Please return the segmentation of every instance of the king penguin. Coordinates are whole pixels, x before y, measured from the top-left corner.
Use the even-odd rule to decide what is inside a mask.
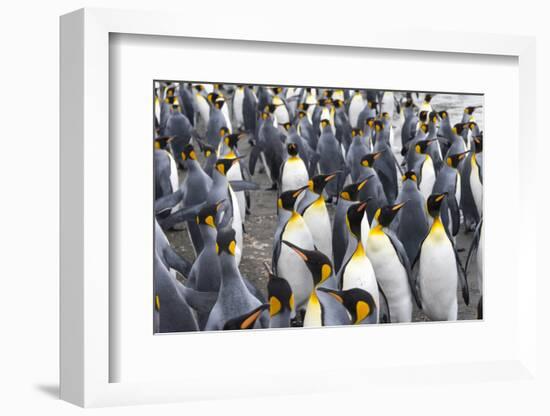
[[[298,144],[291,142],[286,145],[287,153],[287,157],[281,166],[280,182],[280,193],[290,190],[305,187],[308,183],[309,177],[308,170],[304,161],[299,155]],[[300,197],[301,200],[302,195]]]
[[[483,145],[483,135],[474,136],[475,153],[471,156],[471,162],[470,185],[479,217],[482,218],[483,208],[482,200],[483,194]]]
[[[267,286],[270,318],[270,328],[283,328],[290,327],[291,318],[295,313],[294,297],[290,285],[286,279],[278,277],[271,273],[268,266],[264,264],[268,272],[269,278]]]
[[[372,295],[363,289],[355,288],[347,290],[337,290],[321,287],[317,290],[330,294],[339,302],[345,306],[350,316],[351,322],[354,325],[367,324],[375,324],[379,322],[379,315],[377,305]]]
[[[416,143],[414,151],[419,155],[424,157],[417,166],[415,171],[419,172],[418,179],[419,189],[425,201],[431,195],[436,179],[436,174],[434,164],[429,152],[429,147],[435,143],[435,139],[428,140],[421,140]]]
[[[312,278],[312,289],[310,293],[303,323],[303,327],[315,327],[339,325],[346,325],[351,324],[349,316],[344,306],[328,293],[317,290],[321,285],[329,280],[333,275],[333,271],[332,266],[328,258],[320,252],[315,250],[306,250],[298,246],[287,241],[283,240],[283,244],[293,250],[302,261],[306,264]]]
[[[400,203],[393,205],[388,205],[377,210],[366,244],[366,253],[373,266],[377,280],[387,298],[392,322],[408,322],[412,321],[413,296],[418,303],[416,292],[416,286],[414,282],[408,257],[402,244],[389,227],[395,216],[406,203]]]
[[[352,205],[347,209],[346,222],[349,232],[347,252],[341,268],[338,273],[337,279],[343,291],[355,288],[364,289],[373,296],[377,308],[379,305],[379,294],[377,281],[373,267],[368,257],[366,256],[364,247],[361,238],[361,225],[364,215],[367,203],[361,202]]]
[[[235,318],[230,319],[223,325],[223,330],[240,330],[253,329],[255,326],[263,311],[269,308],[269,304],[263,304],[254,309]]]
[[[460,279],[464,299],[467,305],[469,301],[469,295],[467,281],[463,271],[453,242],[441,220],[440,213],[442,202],[446,196],[445,194],[433,194],[428,198],[427,205],[428,213],[433,219],[430,231],[422,243],[417,257],[418,267],[418,288],[423,310],[429,319],[438,321],[447,320],[456,320],[458,311],[457,290]]]
[[[275,275],[288,281],[292,289],[295,299],[297,311],[304,308],[313,287],[311,273],[298,254],[286,245],[282,244],[283,239],[306,249],[313,250],[314,246],[313,238],[309,229],[303,218],[295,209],[296,199],[307,187],[303,187],[295,190],[290,190],[282,193],[278,200],[278,224],[275,234],[273,249],[272,267]]]
[[[263,305],[248,289],[238,268],[235,257],[237,245],[235,233],[234,229],[228,228],[218,230],[216,242],[216,248],[221,266],[222,278],[216,302],[211,311],[205,326],[205,330],[221,330],[228,320],[236,318],[253,310]],[[256,325],[263,327],[268,327],[268,318],[266,314],[265,319],[260,318],[260,320]]]

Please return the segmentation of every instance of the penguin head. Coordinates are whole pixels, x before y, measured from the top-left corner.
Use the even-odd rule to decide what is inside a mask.
[[[223,138],[227,135],[229,134],[229,129],[225,126],[224,126],[220,128],[219,132],[218,132],[220,137]]]
[[[323,119],[320,121],[321,127],[321,129],[324,129],[328,127],[329,125],[330,127],[330,121],[327,119]]]
[[[322,107],[325,107],[333,102],[332,101],[330,98],[322,98],[318,100],[317,99],[317,104]]]
[[[273,87],[272,90],[274,93],[275,94],[280,94],[283,90],[283,88],[281,87]]]
[[[374,299],[368,291],[358,288],[354,288],[341,291],[322,287],[317,290],[330,294],[332,296],[346,308],[350,315],[353,325],[364,323],[376,323],[378,318],[377,309]]]
[[[308,189],[312,192],[317,193],[315,194],[321,195],[327,183],[337,177],[339,171],[328,174],[323,174],[317,175],[308,181]]]
[[[272,114],[276,109],[276,106],[273,104],[269,104],[264,107],[264,113]]]
[[[426,123],[428,119],[428,112],[423,110],[424,111],[420,111],[419,115],[419,119],[422,123]]]
[[[174,136],[159,136],[154,139],[154,145],[155,149],[165,149],[169,143],[173,140]]]
[[[474,137],[475,154],[476,153],[481,153],[483,150],[483,133],[481,132],[479,136]]]
[[[433,194],[428,197],[427,202],[427,210],[430,216],[434,218],[436,218],[440,213],[441,205],[443,201],[447,196],[448,195],[445,191],[445,193],[437,194]]]
[[[467,128],[468,128],[468,123],[458,123],[454,125],[452,129],[453,133],[457,135],[462,135],[463,131]]]
[[[217,99],[220,98],[221,98],[219,94],[212,92],[207,95],[207,100],[213,105],[214,105]]]
[[[186,145],[181,153],[181,156],[183,160],[197,160],[197,158],[193,145],[189,143],[189,144]]]
[[[304,190],[308,188],[308,186],[306,186],[293,190],[289,190],[282,193],[281,194],[278,199],[278,207],[284,209],[288,211],[294,211],[295,204],[298,197]]]
[[[218,230],[216,241],[216,251],[218,255],[225,253],[234,256],[236,249],[236,234],[234,229],[229,226]]]
[[[437,124],[439,120],[438,113],[434,111],[433,111],[429,113],[429,122],[435,125],[437,125]]]
[[[384,128],[383,123],[379,120],[375,120],[374,123],[374,127],[376,132],[379,132],[383,130]]]
[[[359,192],[367,183],[370,178],[374,176],[374,173],[363,180],[363,181],[347,185],[342,190],[340,194],[341,198],[348,201],[354,201],[357,199]]]
[[[334,92],[330,89],[326,89],[323,94],[326,97],[330,98],[332,97]]]
[[[237,146],[239,139],[243,137],[243,135],[239,133],[240,134],[230,134],[225,136],[224,139],[224,143],[231,149],[235,149]]]
[[[457,169],[460,163],[466,156],[470,151],[466,151],[460,153],[449,156],[446,158],[446,162],[448,166]]]
[[[383,112],[382,115],[382,119],[388,121],[391,119],[390,114],[387,112]]]
[[[375,119],[374,117],[371,117],[367,118],[365,122],[368,127],[371,128],[374,126]]]
[[[299,119],[302,119],[307,116],[307,114],[305,110],[304,109],[300,109],[298,113]],[[302,107],[307,106],[307,104],[302,103],[300,106]]]
[[[379,224],[383,227],[388,227],[391,223],[399,211],[407,202],[402,202],[402,203],[391,205],[387,205],[383,207],[378,209],[375,214],[375,218]]]
[[[216,229],[216,217],[217,213],[222,205],[224,204],[224,199],[214,204],[208,205],[201,208],[195,219],[196,223],[199,225],[203,224],[211,227]]]
[[[438,112],[438,114],[443,120],[448,118],[448,114],[447,111],[443,110],[443,111]]]
[[[203,142],[199,142],[201,149],[201,150],[206,158],[208,158],[212,155],[215,155],[215,148],[209,144]]]
[[[215,164],[215,168],[218,172],[224,176],[226,176],[229,170],[233,164],[238,163],[239,159],[241,159],[241,157],[236,157],[238,158],[227,159],[229,158],[221,158],[217,160]]]
[[[464,111],[465,114],[472,115],[477,107],[475,106],[469,106],[465,108]]]
[[[293,294],[289,283],[285,278],[277,277],[270,273],[270,275],[267,287],[269,304],[270,317],[273,317],[284,311],[293,311],[295,307],[294,295]]]
[[[287,146],[287,151],[289,155],[293,157],[298,155],[298,147],[296,143],[288,143]]]
[[[413,171],[407,171],[402,177],[402,182],[405,182],[406,180],[410,180],[416,183],[417,183],[417,176],[415,172]]]
[[[284,129],[288,132],[289,131],[291,127],[291,123],[289,122],[287,122],[283,124]]]
[[[361,224],[367,206],[367,202],[360,202],[352,205],[348,207],[346,215],[346,223],[349,229],[354,236],[359,240],[361,239]]]
[[[430,103],[433,97],[433,95],[431,94],[426,94],[424,100],[424,102],[429,103]]]
[[[378,103],[375,101],[373,101],[369,100],[367,104],[370,109],[375,109]]]
[[[331,276],[333,271],[331,262],[327,256],[321,252],[316,250],[305,250],[283,239],[282,243],[292,249],[306,264],[312,275],[315,287],[325,281]]]
[[[405,104],[404,102],[404,107],[409,108],[413,107],[414,105],[414,103],[412,97],[409,95],[406,99]]]
[[[204,86],[201,84],[197,84],[193,86],[197,91],[198,92],[202,92],[204,90]]]
[[[252,329],[264,310],[266,310],[269,306],[269,304],[263,304],[249,312],[234,318],[227,320],[223,327],[223,330],[241,330]]]
[[[426,154],[428,150],[428,147],[436,140],[432,139],[428,139],[428,140],[419,140],[415,146],[415,151],[420,154]]]
[[[363,134],[363,133],[362,129],[358,129],[354,128],[351,132],[351,136],[354,137],[362,138]]]
[[[382,154],[385,150],[382,150],[382,151],[371,153],[364,156],[361,160],[361,165],[365,167],[370,167],[372,168],[376,160],[380,158]]]
[[[344,106],[344,102],[343,101],[339,99],[335,99],[334,101],[333,99],[334,106],[337,108],[342,108]]]

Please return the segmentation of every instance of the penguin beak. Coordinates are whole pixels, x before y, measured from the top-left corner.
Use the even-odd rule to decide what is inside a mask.
[[[304,186],[304,187],[299,188],[291,195],[295,198],[296,198],[306,189],[308,189],[308,186]]]
[[[308,258],[307,256],[300,248],[293,244],[285,240],[283,240],[282,243],[283,243],[289,247],[305,262],[309,259]]]
[[[358,190],[360,190],[365,186],[369,179],[373,177],[375,175],[373,174],[371,175],[370,175],[361,182],[359,184],[357,187]]]
[[[325,180],[326,184],[327,183],[335,178],[342,171],[336,171],[326,176],[324,180]]]
[[[408,200],[399,204],[393,205],[391,209],[393,210],[391,211],[397,212],[404,206],[405,206],[408,201]]]
[[[316,289],[323,292],[324,292],[334,297],[338,302],[343,304],[344,302],[344,300],[340,293],[342,292],[335,290],[327,288],[321,287],[320,287]]]

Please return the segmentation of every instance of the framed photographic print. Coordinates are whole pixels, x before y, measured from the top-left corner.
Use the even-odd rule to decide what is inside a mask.
[[[469,33],[425,37],[397,32],[357,36],[353,28],[329,37],[320,30],[306,33],[297,27],[276,35],[255,24],[244,37],[219,26],[210,31],[192,22],[182,28],[164,24],[171,14],[85,9],[61,18],[61,192],[61,398],[83,406],[91,406],[315,392],[330,373],[332,390],[346,392],[383,389],[397,378],[403,386],[434,381],[523,380],[534,370],[535,326],[523,317],[533,313],[536,273],[533,260],[534,229],[525,229],[512,243],[501,238],[503,227],[512,228],[510,213],[523,212],[532,201],[527,152],[519,143],[520,133],[534,142],[532,114],[523,105],[534,97],[534,45],[529,38],[480,35],[471,43]]]

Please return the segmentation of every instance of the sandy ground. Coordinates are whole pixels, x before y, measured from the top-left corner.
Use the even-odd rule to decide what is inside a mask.
[[[276,209],[276,191],[266,190],[271,184],[265,173],[256,172],[252,180],[260,185],[260,190],[253,192],[251,198],[252,202],[251,213],[246,217],[243,254],[240,266],[241,273],[245,276],[267,296],[267,276],[262,262],[271,262],[273,237],[277,222]],[[453,122],[459,122],[462,115],[463,108],[468,105],[478,105],[482,103],[482,96],[460,96],[443,94],[435,96],[432,102],[433,107],[437,110],[447,109]],[[477,319],[477,306],[480,296],[480,292],[477,282],[477,265],[474,260],[467,276],[470,287],[470,302],[469,306],[464,303],[460,289],[458,293],[458,319],[463,320]],[[193,251],[186,229],[178,231],[168,231],[166,236],[179,253],[189,260],[193,260]],[[462,226],[456,240],[460,259],[464,265],[473,237],[472,233],[465,233]],[[415,307],[413,315],[413,321],[428,321],[427,317]],[[251,149],[246,139],[239,144],[240,154],[247,155]],[[478,123],[482,127],[482,108],[476,114]],[[333,216],[333,207],[329,207],[329,211]],[[180,180],[184,174],[180,171]],[[400,144],[400,134],[398,139]]]

